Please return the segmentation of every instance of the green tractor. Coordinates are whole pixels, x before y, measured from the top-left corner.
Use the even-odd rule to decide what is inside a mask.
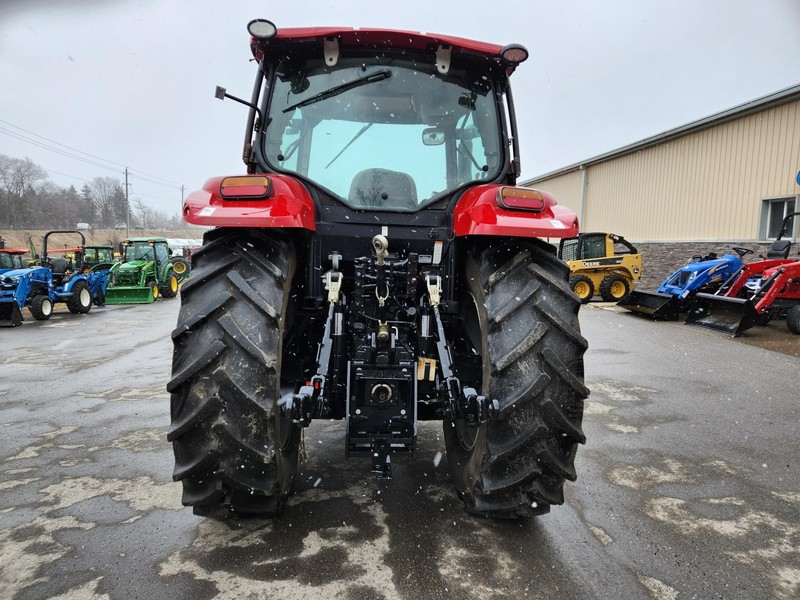
[[[111,267],[111,280],[106,291],[106,304],[133,304],[150,303],[160,296],[171,299],[177,295],[180,282],[188,276],[189,270],[185,261],[172,259],[166,238],[156,237],[140,237],[127,239],[122,242],[123,260]]]

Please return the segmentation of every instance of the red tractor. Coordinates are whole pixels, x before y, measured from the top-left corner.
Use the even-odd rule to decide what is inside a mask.
[[[278,30],[266,19],[250,22],[250,48],[258,66],[254,91],[246,101],[217,88],[217,96],[249,106],[243,154],[246,174],[212,178],[184,201],[183,216],[188,223],[215,227],[192,257],[192,278],[184,284],[174,343],[169,437],[176,457],[173,478],[183,483],[183,503],[202,516],[279,513],[292,489],[303,429],[314,419],[344,420],[347,456],[367,458],[378,477],[390,477],[392,460],[415,449],[418,421],[442,420],[449,469],[468,512],[506,518],[541,514],[563,501],[563,480],[575,480],[576,445],[585,441],[581,426],[584,400],[583,355],[588,345],[578,326],[579,299],[569,290],[568,269],[545,239],[577,236],[577,216],[544,192],[515,186],[520,170],[515,114],[508,77],[528,55],[522,45],[501,46],[445,36],[388,30],[324,28]]]
[[[789,330],[795,334],[800,334],[800,258],[789,258],[792,241],[784,238],[793,222],[794,216],[800,216],[800,211],[786,216],[783,221],[781,232],[771,246],[764,260],[744,264],[713,294],[700,293],[695,296],[686,322],[738,336],[754,325],[764,325],[771,320],[785,318]]]

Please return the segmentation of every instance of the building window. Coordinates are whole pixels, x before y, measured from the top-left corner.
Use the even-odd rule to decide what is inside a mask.
[[[798,205],[797,200],[797,196],[788,196],[790,197],[769,198],[762,200],[761,221],[759,231],[761,240],[774,240],[780,235],[784,219],[796,211]],[[788,223],[787,231],[783,238],[795,240],[797,236],[797,223],[799,219],[795,218]]]

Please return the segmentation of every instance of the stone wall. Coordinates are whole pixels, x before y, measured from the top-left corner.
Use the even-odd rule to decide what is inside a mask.
[[[705,257],[709,253],[713,252],[720,256],[727,253],[737,255],[730,247],[735,246],[749,248],[755,253],[746,256],[744,260],[748,262],[758,258],[758,255],[765,255],[769,248],[769,244],[759,243],[709,242],[664,242],[642,243],[633,242],[643,257],[643,274],[641,280],[635,285],[639,289],[654,290],[665,280],[667,276],[685,264],[688,260],[697,255]]]

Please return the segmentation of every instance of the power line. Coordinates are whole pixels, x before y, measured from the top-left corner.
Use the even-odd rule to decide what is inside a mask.
[[[113,167],[69,153],[25,137],[8,130],[0,127],[0,132],[11,137],[51,151],[64,156],[87,163],[88,164],[116,172],[120,172],[117,168]]]
[[[7,121],[0,119],[0,123],[3,123],[21,131],[45,140],[57,145],[91,157],[112,164],[116,164],[124,169],[126,166],[107,159],[93,155],[72,147],[66,145],[41,135],[35,133],[13,124]]]
[[[19,130],[67,149],[103,162],[123,168],[128,168],[129,172],[139,173],[138,177],[156,185],[181,189],[182,184],[144,172],[140,170],[126,167],[126,165],[100,157],[61,143],[23,128],[4,120],[0,119],[0,122]],[[0,127],[0,132],[20,140],[57,153],[67,157],[82,161],[95,166],[118,172],[120,170],[111,167],[65,151],[48,145],[38,141]]]

